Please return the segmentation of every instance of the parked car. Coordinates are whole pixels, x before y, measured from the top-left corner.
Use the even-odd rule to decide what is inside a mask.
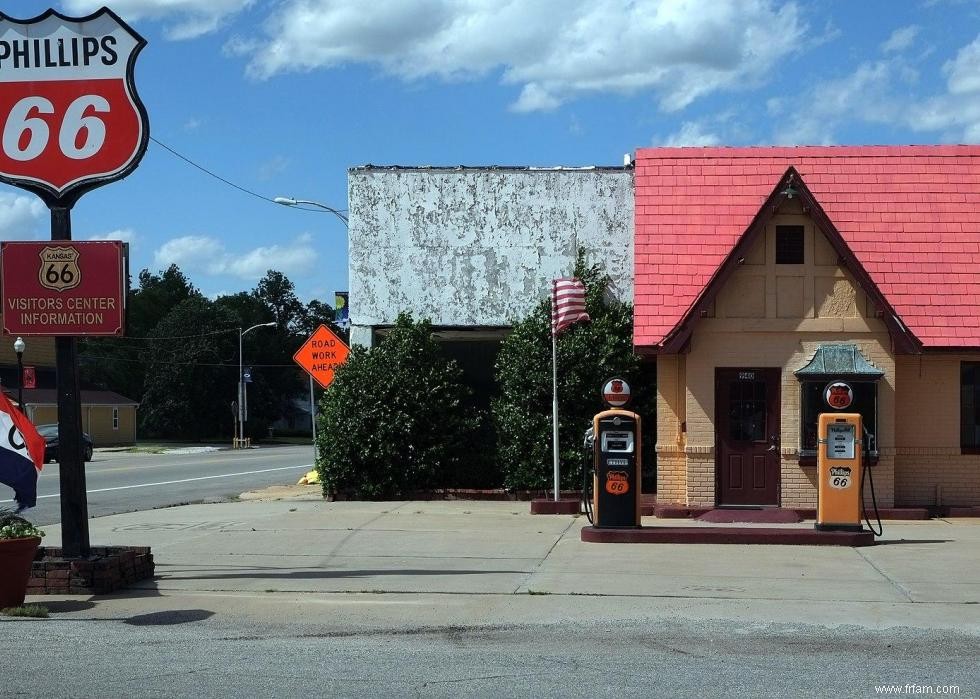
[[[45,440],[45,455],[44,459],[45,463],[58,460],[59,432],[57,424],[43,424],[36,426],[37,431]],[[93,442],[89,434],[82,432],[83,456],[85,462],[91,461],[93,456]]]

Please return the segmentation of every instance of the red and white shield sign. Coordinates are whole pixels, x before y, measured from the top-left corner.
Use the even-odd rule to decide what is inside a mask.
[[[629,384],[624,380],[620,378],[611,378],[604,383],[602,390],[603,399],[610,407],[617,408],[622,407],[629,403],[631,396],[631,390]]]
[[[827,385],[824,395],[827,405],[837,410],[842,410],[848,408],[852,404],[854,395],[852,389],[847,383],[841,382],[834,382]]]
[[[69,18],[51,9],[31,20],[17,20],[0,14],[0,180],[38,193],[48,205],[70,206],[83,192],[123,177],[135,168],[146,149],[149,131],[147,114],[135,90],[132,73],[136,57],[146,42],[110,10],[104,8],[84,18]]]

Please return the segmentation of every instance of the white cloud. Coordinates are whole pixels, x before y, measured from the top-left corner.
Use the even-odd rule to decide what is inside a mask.
[[[205,267],[209,260],[224,254],[224,245],[216,239],[203,236],[182,236],[168,241],[154,253],[155,264],[162,269],[174,264],[184,268],[200,270]]]
[[[980,141],[980,34],[976,39],[959,50],[956,56],[943,66],[943,73],[947,76],[946,92],[932,97],[912,106],[905,116],[908,125],[915,130],[939,132],[944,140],[972,143]]]
[[[836,142],[836,130],[847,122],[859,121],[888,124],[901,118],[903,105],[893,94],[892,85],[895,76],[901,74],[901,65],[896,59],[862,63],[853,73],[842,78],[824,81],[793,100],[785,99],[770,100],[766,105],[776,124],[774,143],[787,145],[810,144],[830,144]]]
[[[286,171],[291,161],[286,157],[281,155],[277,155],[264,162],[259,165],[257,175],[260,180],[265,181],[271,180]]]
[[[504,3],[494,0],[373,0],[285,0],[265,23],[263,35],[232,39],[224,46],[228,53],[249,56],[248,74],[263,80],[281,73],[307,71],[352,63],[366,63],[406,80],[428,78],[463,80],[499,72],[504,83],[520,86],[520,95],[511,108],[516,111],[551,109],[580,94],[612,91],[626,93],[649,89],[657,91],[663,109],[680,110],[701,96],[720,90],[733,90],[765,83],[778,60],[800,49],[806,30],[795,3],[776,0],[682,0],[654,3],[625,0],[544,0]]]
[[[974,143],[980,141],[980,34],[972,42],[962,47],[941,68],[947,80],[943,89],[941,80],[927,74],[923,79],[918,68],[898,54],[860,64],[850,75],[821,82],[800,95],[770,99],[767,103],[768,112],[781,127],[776,130],[774,142],[790,144],[835,143],[838,129],[861,122],[889,127],[900,127],[927,134],[929,138],[945,142]],[[940,87],[932,94],[914,94],[911,89],[922,85]]]
[[[722,140],[717,134],[706,131],[704,125],[698,122],[689,122],[683,123],[679,131],[667,137],[660,145],[671,147],[690,146],[713,146],[721,144]]]
[[[947,76],[947,84],[949,92],[954,95],[980,92],[980,35],[973,42],[959,50],[955,58],[944,65],[943,71]]]
[[[173,40],[192,39],[214,31],[229,19],[252,5],[255,0],[114,0],[111,4],[114,11],[129,23],[143,19],[171,21],[166,30],[166,37]],[[107,3],[103,0],[65,0],[65,9],[69,15],[79,15],[91,13]]]
[[[535,83],[529,83],[523,87],[520,95],[517,100],[510,107],[511,110],[519,113],[537,111],[550,111],[560,106],[561,102],[558,98],[550,94],[543,88]]]
[[[94,234],[90,235],[85,239],[90,240],[117,240],[132,244],[136,241],[136,233],[131,229],[126,229],[119,229],[103,234]]]
[[[318,255],[312,244],[312,235],[304,234],[287,245],[262,246],[243,253],[229,252],[222,241],[208,236],[185,236],[169,240],[154,253],[154,263],[160,268],[165,268],[174,263],[186,272],[198,272],[214,276],[228,275],[249,280],[260,279],[270,268],[280,271],[288,276],[309,274],[315,268]]]
[[[47,209],[40,198],[32,194],[19,194],[7,191],[0,191],[0,238],[7,240],[26,239],[37,239],[43,237],[42,222],[46,217]]]
[[[919,26],[911,25],[894,30],[890,36],[885,42],[881,44],[881,50],[886,53],[899,52],[904,51],[912,45],[919,31]]]

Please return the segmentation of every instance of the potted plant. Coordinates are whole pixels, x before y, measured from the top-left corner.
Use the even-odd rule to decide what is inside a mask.
[[[0,578],[0,608],[15,607],[23,604],[34,558],[44,532],[39,529],[32,523],[8,510],[0,510],[0,568],[4,573]]]

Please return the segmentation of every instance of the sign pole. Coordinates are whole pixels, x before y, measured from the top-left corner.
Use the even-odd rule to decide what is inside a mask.
[[[311,411],[312,435],[314,457],[314,466],[316,461],[316,410],[314,396],[314,387],[312,374],[309,374],[309,381],[310,399]]]
[[[62,547],[64,556],[68,558],[84,557],[90,554],[85,470],[80,446],[81,420],[79,376],[76,338],[72,336],[57,336],[55,340],[59,437],[59,468],[61,511]],[[51,207],[51,240],[71,241],[70,207]]]

